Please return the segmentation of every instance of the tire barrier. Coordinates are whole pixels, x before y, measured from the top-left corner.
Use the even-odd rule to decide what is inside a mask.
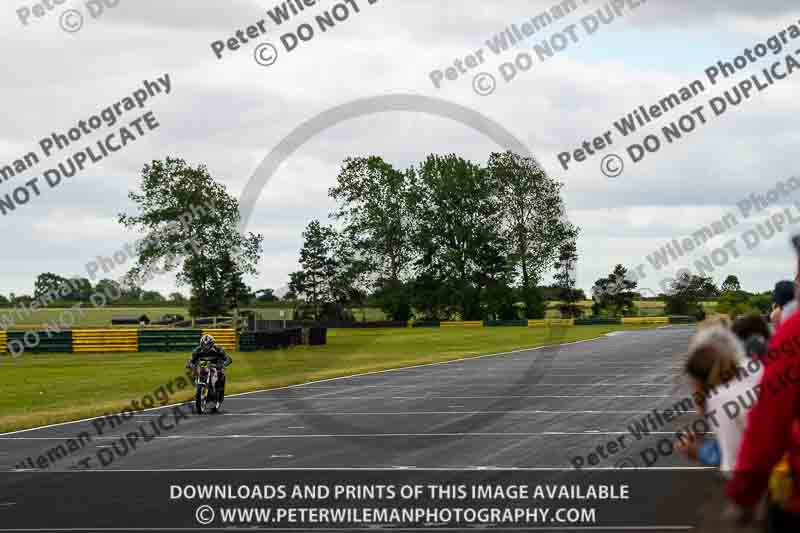
[[[653,324],[668,324],[670,320],[669,317],[625,317],[621,320],[623,324],[642,324],[646,325]]]
[[[537,320],[527,320],[527,327],[570,327],[575,325],[574,319],[539,319]]]
[[[210,335],[215,339],[215,343],[227,351],[236,351],[238,346],[237,333],[235,329],[231,328],[224,329],[202,329],[202,335]]]
[[[622,324],[622,319],[618,317],[610,317],[606,318],[594,317],[596,318],[580,319],[575,319],[574,323],[576,326],[587,325],[615,325]]]
[[[8,331],[6,345],[9,352],[14,353],[26,352],[37,353],[68,353],[73,352],[72,331],[62,331],[58,332],[50,331]]]
[[[257,351],[256,343],[255,334],[254,332],[243,332],[239,337],[239,352],[252,352]]]
[[[528,320],[487,320],[483,321],[483,327],[528,327]]]
[[[323,345],[327,344],[327,328],[311,328],[309,331],[308,345],[313,346]]]
[[[484,323],[481,321],[442,321],[440,324],[441,327],[483,327]]]
[[[669,324],[690,324],[698,322],[697,317],[691,316],[674,315],[669,317]]]
[[[248,329],[255,331],[264,331],[300,328],[313,328],[318,327],[330,329],[371,328],[404,328],[408,326],[407,321],[368,321],[364,322],[342,321],[323,321],[301,320],[250,320],[248,323]]]
[[[153,330],[139,330],[138,334],[139,346],[139,351],[144,352],[169,352],[184,351],[189,352],[198,346],[202,335],[202,331],[198,329],[155,329]]]
[[[0,331],[0,354],[6,353],[8,352],[7,341],[7,333],[4,331]]]
[[[431,328],[429,327],[437,328],[441,326],[441,321],[437,320],[422,320],[420,321],[416,321],[409,324],[410,327],[415,328]]]
[[[114,328],[112,329],[77,329],[72,331],[73,349],[74,352],[92,353],[113,352],[139,352],[139,333],[138,328]]]

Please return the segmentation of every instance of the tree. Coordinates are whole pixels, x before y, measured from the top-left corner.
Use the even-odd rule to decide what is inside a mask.
[[[629,314],[635,309],[634,302],[635,293],[632,291],[636,288],[637,283],[628,278],[628,271],[619,263],[608,277],[598,279],[592,288],[594,303],[593,310],[596,315],[598,311],[605,310],[609,311],[611,315]]]
[[[257,302],[275,302],[280,300],[275,294],[273,289],[267,288],[255,292]]]
[[[296,292],[295,292],[290,289],[284,295],[282,299],[284,301],[293,301],[297,300],[298,297]]]
[[[705,314],[701,304],[701,299],[715,294],[717,290],[711,278],[691,274],[687,272],[680,273],[671,283],[670,289],[665,296],[666,305],[665,310],[666,314],[687,315],[693,315],[699,318],[704,318]]]
[[[166,301],[165,297],[157,291],[143,291],[141,295],[141,301],[148,303],[162,303]]]
[[[751,300],[752,295],[744,291],[738,290],[727,290],[722,293],[719,299],[716,309],[718,313],[729,315],[730,318],[735,320],[738,317],[756,312]]]
[[[737,276],[733,275],[728,275],[724,281],[720,288],[721,292],[733,292],[741,290],[741,286]]]
[[[551,268],[563,243],[577,238],[578,230],[568,222],[564,216],[565,209],[560,194],[562,184],[548,176],[534,160],[508,151],[504,153],[492,153],[488,163],[488,172],[497,189],[500,205],[503,209],[502,224],[504,237],[510,241],[516,264],[521,274],[520,283],[529,318],[536,318],[530,311],[537,297],[533,294],[543,274]]]
[[[109,301],[114,300],[118,300],[123,294],[123,287],[115,280],[105,278],[98,281],[98,282],[94,289],[95,293],[102,293]]]
[[[477,259],[482,253],[482,248],[492,243],[501,243],[503,236],[500,232],[501,212],[495,186],[489,174],[482,168],[455,155],[441,156],[431,155],[418,168],[413,182],[411,195],[415,221],[413,244],[419,252],[416,265],[418,273],[423,275],[427,281],[437,279],[446,286],[451,300],[463,320],[481,319],[484,313],[480,304],[480,288],[475,284],[476,277],[480,275],[480,264]]]
[[[168,158],[163,161],[154,161],[143,169],[139,192],[130,192],[128,196],[137,208],[137,213],[132,215],[121,213],[118,220],[124,227],[147,233],[137,249],[137,261],[127,277],[133,282],[145,283],[157,271],[176,271],[179,284],[188,284],[191,288],[190,312],[193,316],[222,314],[226,309],[226,286],[238,275],[254,275],[262,248],[263,236],[251,233],[244,235],[239,232],[238,226],[241,219],[238,201],[226,191],[225,187],[213,179],[205,166],[191,167],[180,159]],[[232,264],[237,268],[234,272],[228,270]]]
[[[1,294],[0,295],[0,306],[7,306],[11,304],[10,300]]]
[[[46,299],[50,301],[60,299],[68,298],[73,289],[66,285],[68,279],[50,272],[38,274],[34,287],[34,298],[38,300]]]
[[[249,304],[253,298],[252,290],[244,281],[244,273],[235,262],[231,255],[226,253],[222,258],[220,266],[222,274],[224,290],[224,294],[227,308],[237,310],[243,305]]]
[[[174,292],[169,295],[169,301],[174,304],[180,306],[185,306],[187,302],[186,297],[182,293],[178,292]]]
[[[72,290],[67,298],[74,301],[88,302],[94,292],[91,282],[85,278],[71,278],[68,282]]]
[[[336,265],[333,255],[334,240],[336,236],[335,230],[331,227],[322,225],[318,220],[312,220],[307,226],[303,234],[304,241],[299,260],[301,270],[291,273],[289,285],[291,291],[303,297],[312,308],[313,315],[315,320],[320,320],[323,305],[334,301],[334,289],[336,270]]]
[[[366,158],[349,158],[345,160],[337,179],[337,185],[328,190],[330,197],[339,203],[332,217],[343,224],[341,235],[375,274],[378,286],[382,286],[384,282],[395,283],[401,281],[408,270],[413,254],[409,239],[410,223],[409,190],[411,174],[398,171],[379,157],[374,156]]]
[[[577,302],[580,296],[579,291],[575,290],[576,279],[575,276],[575,268],[578,259],[576,242],[573,239],[562,243],[560,247],[557,261],[555,267],[557,271],[553,278],[558,282],[560,289],[559,298],[562,303],[559,307],[562,317],[571,318],[581,317],[582,311]]]

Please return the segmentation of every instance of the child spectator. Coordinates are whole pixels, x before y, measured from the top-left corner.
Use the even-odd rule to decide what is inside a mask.
[[[700,330],[691,340],[685,368],[696,397],[703,399],[696,406],[701,417],[714,412],[713,420],[718,424],[716,428],[718,448],[710,438],[702,441],[694,434],[685,435],[679,448],[690,458],[709,464],[716,464],[711,458],[718,454],[720,472],[728,478],[734,469],[746,423],[746,415],[753,406],[756,396],[753,390],[760,380],[761,372],[749,372],[745,370],[747,355],[741,341],[728,329],[720,325],[715,325]],[[739,406],[735,413],[725,409],[726,403]]]

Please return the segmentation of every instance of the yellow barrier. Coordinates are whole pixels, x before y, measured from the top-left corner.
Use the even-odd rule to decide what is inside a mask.
[[[228,329],[202,329],[202,335],[210,335],[214,338],[216,343],[227,351],[237,351],[238,345],[237,333],[235,329],[230,328]]]
[[[624,317],[622,320],[623,324],[669,324],[669,317]]]
[[[441,327],[482,327],[483,323],[482,321],[442,321],[440,324]]]
[[[7,351],[7,335],[6,331],[0,331],[0,353],[6,353]]]
[[[138,352],[138,329],[126,328],[113,329],[77,329],[72,331],[73,352]]]
[[[541,319],[537,320],[528,320],[528,327],[552,327],[556,326],[561,327],[565,327],[574,326],[574,319]]]

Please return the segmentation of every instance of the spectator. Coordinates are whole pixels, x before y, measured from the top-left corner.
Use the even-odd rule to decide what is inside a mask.
[[[743,369],[747,356],[742,343],[730,330],[720,325],[703,328],[691,340],[685,369],[693,387],[696,397],[705,399],[697,404],[698,413],[703,417],[707,413],[716,413],[714,419],[718,425],[715,429],[719,440],[702,439],[693,434],[686,435],[681,441],[680,449],[689,457],[707,464],[718,464],[711,458],[718,457],[719,470],[728,478],[734,470],[748,410],[753,404],[754,396],[752,390],[760,381],[760,372],[749,373]],[[732,402],[740,407],[736,416],[728,416],[724,406]],[[742,406],[739,398],[748,398],[748,391],[752,396],[746,406]]]
[[[788,282],[778,282],[774,294],[775,305],[780,309],[777,318],[778,327],[770,341],[763,375],[759,384],[761,393],[755,405],[750,411],[733,477],[728,483],[726,491],[742,521],[752,517],[755,507],[767,491],[767,530],[777,532],[800,532],[800,470],[800,367],[800,312],[789,316],[787,305],[794,297],[795,284]],[[800,279],[800,235],[792,240],[798,256],[798,279]]]
[[[770,318],[775,329],[781,322],[787,318],[791,311],[793,311],[797,304],[792,305],[790,309],[786,309],[787,305],[794,302],[795,296],[795,283],[788,280],[784,280],[776,283],[773,293],[773,306]]]
[[[740,318],[735,321],[731,327],[732,331],[743,343],[747,354],[750,358],[763,358],[767,353],[768,342],[771,335],[769,324],[763,316],[756,314],[751,314]]]

